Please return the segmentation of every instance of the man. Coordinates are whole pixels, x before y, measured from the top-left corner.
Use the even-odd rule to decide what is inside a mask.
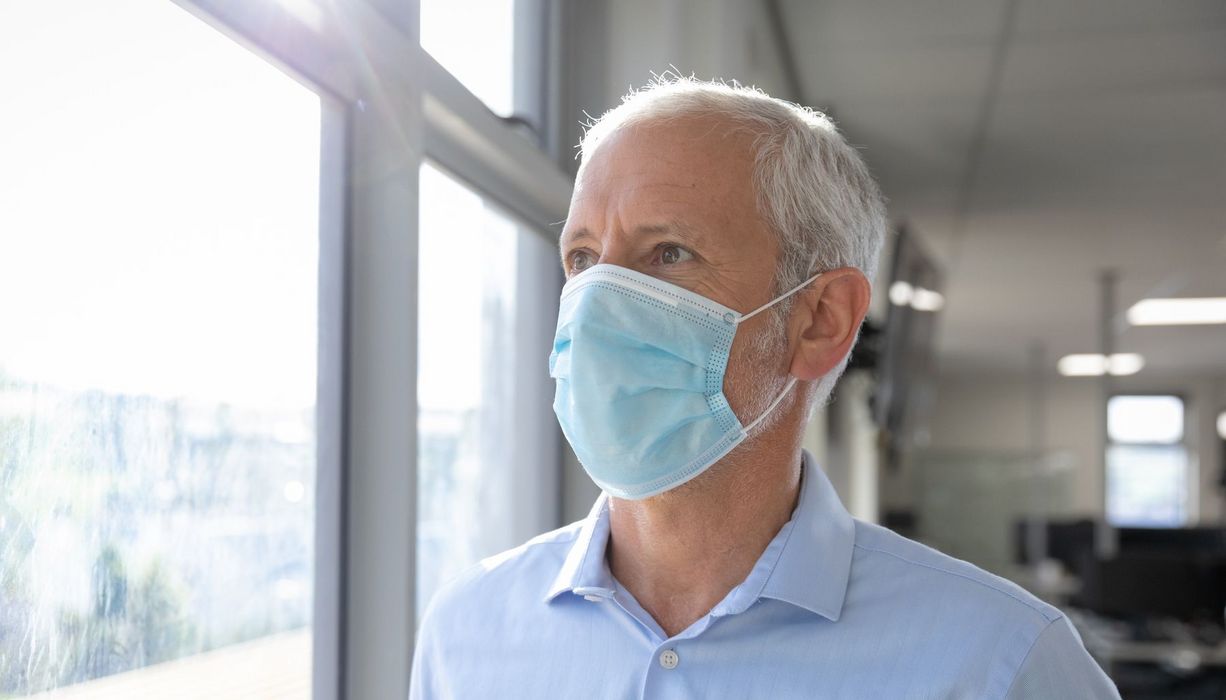
[[[628,97],[589,129],[582,143],[582,164],[560,245],[566,277],[550,370],[558,385],[554,404],[562,429],[587,472],[604,490],[588,517],[475,566],[439,592],[422,622],[413,667],[411,696],[423,698],[1021,698],[1119,697],[1062,614],[1008,582],[885,530],[850,518],[814,459],[799,447],[811,409],[826,400],[845,365],[867,311],[886,219],[880,194],[860,159],[823,116],[749,89],[678,79],[658,82]]]

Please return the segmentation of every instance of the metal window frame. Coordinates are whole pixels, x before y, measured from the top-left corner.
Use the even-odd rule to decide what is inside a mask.
[[[438,162],[552,241],[551,224],[565,218],[572,181],[560,168],[549,103],[541,92],[552,80],[545,60],[517,71],[517,81],[538,75],[516,99],[517,116],[535,128],[527,130],[495,115],[419,47],[418,0],[320,0],[298,15],[276,0],[173,0],[316,91],[323,100],[321,191],[317,508],[313,695],[317,698],[406,698],[415,632],[417,281],[418,169],[425,156]],[[517,27],[538,15],[555,32],[556,7],[548,0],[531,0],[517,16]]]
[[[315,698],[338,694],[341,687],[342,603],[344,598],[343,559],[345,480],[343,470],[347,450],[345,417],[346,357],[346,263],[350,259],[346,234],[345,178],[347,133],[343,110],[332,101],[323,100],[321,125],[320,202],[316,433],[317,468],[315,482],[314,577],[312,631],[312,685]]]

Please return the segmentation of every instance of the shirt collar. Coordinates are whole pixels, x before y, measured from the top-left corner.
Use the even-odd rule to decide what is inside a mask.
[[[840,616],[849,581],[855,534],[854,521],[844,507],[830,482],[806,450],[803,455],[801,493],[792,517],[772,540],[743,583],[736,587],[713,611],[717,614],[733,614],[743,611],[759,598],[780,600],[836,621]],[[603,491],[583,523],[545,598],[547,602],[567,591],[582,595],[611,595],[616,586],[604,557],[609,534],[608,497]]]
[[[615,588],[612,575],[608,568],[605,555],[609,532],[608,494],[602,491],[581,526],[545,598],[547,603],[562,593],[568,591],[582,594],[583,589],[596,588],[612,592]]]

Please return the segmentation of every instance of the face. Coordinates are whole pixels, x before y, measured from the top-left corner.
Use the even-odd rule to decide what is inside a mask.
[[[715,118],[696,117],[623,129],[605,139],[587,161],[576,187],[560,243],[563,267],[568,279],[597,263],[607,263],[629,268],[678,285],[745,314],[772,300],[778,243],[758,211],[753,182],[752,137]],[[783,386],[789,364],[786,341],[772,310],[742,322],[736,333],[725,378],[724,394],[744,425],[758,416]]]

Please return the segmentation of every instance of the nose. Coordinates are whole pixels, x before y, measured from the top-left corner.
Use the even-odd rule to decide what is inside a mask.
[[[625,237],[616,232],[612,232],[606,236],[598,263],[615,265],[643,272],[634,255],[631,247]]]

